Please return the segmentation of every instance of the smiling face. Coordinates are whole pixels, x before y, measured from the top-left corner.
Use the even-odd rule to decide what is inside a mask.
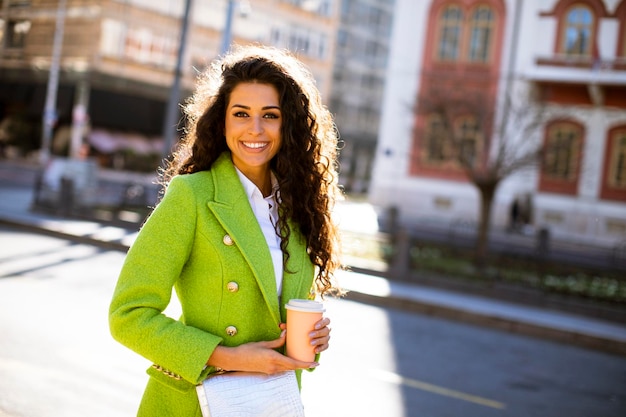
[[[241,83],[232,90],[226,110],[225,125],[225,134],[227,146],[231,150],[233,162],[238,169],[258,186],[262,191],[269,179],[269,162],[279,151],[282,141],[281,133],[282,117],[278,93],[275,87],[269,84],[249,83]]]

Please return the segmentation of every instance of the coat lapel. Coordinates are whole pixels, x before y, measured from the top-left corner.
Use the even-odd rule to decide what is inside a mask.
[[[265,300],[276,322],[280,321],[280,312],[273,264],[267,243],[250,205],[247,197],[228,153],[224,153],[215,163],[212,168],[213,179],[215,190],[214,200],[208,202],[208,206],[238,247],[253,273],[263,294]]]

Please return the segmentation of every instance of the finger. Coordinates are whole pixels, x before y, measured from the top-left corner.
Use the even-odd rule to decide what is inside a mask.
[[[315,368],[320,365],[319,364],[318,362],[308,362],[296,360],[295,363],[296,370],[297,369],[310,369]]]
[[[328,326],[330,323],[330,319],[326,317],[323,318],[315,324],[314,329],[318,330]]]
[[[256,342],[258,343],[256,344],[262,347],[273,349],[280,347],[284,345],[286,340],[286,330],[282,330],[280,335],[279,338],[269,341]]]
[[[318,354],[323,352],[329,348],[329,345],[327,344],[321,344],[323,345],[318,345],[314,350],[315,353]]]
[[[311,339],[311,340],[310,344],[313,346],[317,346],[327,344],[329,343],[330,337],[328,334],[327,336]]]
[[[330,336],[328,335],[323,337],[312,339],[311,340],[311,345],[315,347],[314,348],[315,353],[319,353],[328,349],[329,345]]]
[[[320,338],[329,336],[331,329],[330,327],[324,327],[320,329],[312,331],[309,333],[309,337],[312,339]]]

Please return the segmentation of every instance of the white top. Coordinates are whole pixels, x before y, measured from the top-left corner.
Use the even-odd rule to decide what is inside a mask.
[[[282,290],[283,262],[283,254],[280,246],[281,240],[276,232],[275,226],[278,220],[278,214],[277,205],[274,197],[275,192],[278,188],[278,183],[272,172],[271,176],[272,192],[270,196],[264,198],[259,188],[238,169],[236,168],[238,174],[241,182],[248,197],[250,204],[265,237],[272,259],[278,295],[280,295]]]

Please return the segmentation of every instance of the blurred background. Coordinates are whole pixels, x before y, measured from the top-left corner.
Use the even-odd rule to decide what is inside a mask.
[[[341,134],[340,180],[347,197],[336,207],[344,242],[344,262],[352,271],[393,283],[467,294],[601,320],[624,328],[626,314],[626,0],[89,0],[1,0],[0,19],[0,213],[23,213],[72,226],[94,224],[132,236],[157,200],[156,172],[181,136],[185,123],[179,110],[204,67],[234,44],[261,43],[290,49],[310,67]],[[624,411],[623,397],[604,392],[607,406],[599,415],[617,415]],[[7,277],[21,276],[30,269],[11,268],[8,245],[1,260]],[[442,394],[438,387],[400,381],[399,386]],[[620,357],[615,382],[624,393],[626,371]],[[575,411],[525,412],[516,415],[573,416]],[[532,391],[537,385],[518,381],[516,387]],[[489,408],[504,413],[500,402],[486,402]],[[402,320],[386,317],[386,330]],[[464,415],[440,410],[430,415]],[[398,377],[378,373],[378,381]],[[423,415],[408,407],[404,415]],[[625,350],[610,346],[611,355]],[[17,238],[9,228],[2,235]]]
[[[351,235],[346,254],[359,250],[385,263],[401,257],[395,265],[404,270],[451,267],[446,257],[467,259],[454,273],[478,267],[481,275],[573,292],[607,287],[624,299],[624,285],[613,281],[612,269],[626,269],[626,6],[623,1],[588,1],[573,5],[566,1],[504,1],[472,2],[367,0],[147,1],[46,1],[4,0],[0,14],[0,141],[3,159],[33,162],[44,168],[38,180],[35,207],[67,211],[105,215],[112,202],[93,187],[101,171],[110,171],[127,189],[114,192],[114,206],[135,206],[139,220],[156,195],[155,188],[136,183],[137,173],[150,179],[185,129],[179,107],[193,90],[195,79],[208,63],[234,43],[258,42],[291,49],[310,67],[330,110],[334,113],[341,136],[340,181],[351,201],[367,203],[362,209],[376,212],[378,236]],[[604,271],[608,281],[594,281],[594,271],[578,274],[554,264],[550,274],[526,276],[510,265],[484,272],[486,261],[497,267],[491,248],[543,263],[561,249],[580,249],[572,260]],[[406,235],[396,242],[398,230]],[[449,255],[451,243],[458,253]]]

